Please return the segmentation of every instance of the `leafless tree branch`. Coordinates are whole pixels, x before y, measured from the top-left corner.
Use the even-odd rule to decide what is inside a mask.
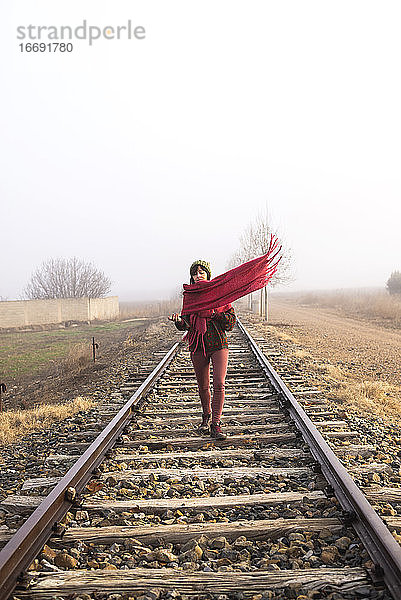
[[[29,282],[24,291],[25,295],[28,299],[49,299],[54,298],[103,297],[110,291],[111,285],[111,280],[92,263],[91,264],[75,257],[67,259],[61,258],[45,260],[41,266],[34,271]]]
[[[282,258],[279,264],[278,268],[269,285],[272,287],[282,284],[289,283],[293,278],[292,273],[293,257],[291,249],[287,246],[280,233],[271,224],[268,214],[263,215],[259,214],[255,220],[247,225],[240,237],[240,248],[232,255],[228,267],[232,268],[242,263],[250,260],[267,252],[271,234],[276,235],[279,240],[282,247]]]

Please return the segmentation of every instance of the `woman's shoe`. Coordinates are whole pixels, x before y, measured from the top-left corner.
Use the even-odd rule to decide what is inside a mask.
[[[199,433],[203,435],[208,435],[209,433],[209,428],[211,420],[211,414],[206,414],[208,415],[203,414],[202,421],[202,422],[198,429]]]
[[[221,426],[221,422],[215,423],[212,422],[210,428],[210,434],[212,438],[219,440],[223,440],[227,438],[227,435],[222,432]]]

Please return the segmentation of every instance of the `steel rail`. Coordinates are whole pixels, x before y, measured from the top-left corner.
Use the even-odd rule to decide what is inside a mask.
[[[57,485],[43,501],[0,552],[0,600],[7,600],[17,585],[25,570],[31,563],[51,534],[58,522],[66,513],[76,499],[77,495],[84,487],[113,444],[123,431],[130,420],[133,410],[166,369],[177,352],[180,342],[176,342],[170,349],[151,373],[83,454],[63,477]]]
[[[371,574],[373,580],[384,580],[392,596],[397,600],[401,599],[401,548],[388,529],[327,443],[260,349],[242,323],[237,319],[238,326],[246,337],[249,345],[270,382],[279,394],[279,402],[287,410],[318,463],[324,476],[329,483],[346,516],[346,523],[353,526],[374,564]]]

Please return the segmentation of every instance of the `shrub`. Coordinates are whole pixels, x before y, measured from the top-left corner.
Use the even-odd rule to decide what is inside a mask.
[[[399,271],[393,271],[390,277],[387,281],[386,285],[387,289],[391,295],[397,294],[401,294],[401,272]]]

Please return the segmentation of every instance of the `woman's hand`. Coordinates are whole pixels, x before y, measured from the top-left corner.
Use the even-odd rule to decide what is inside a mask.
[[[174,322],[176,322],[178,323],[182,321],[181,317],[177,313],[173,313],[168,319]]]

